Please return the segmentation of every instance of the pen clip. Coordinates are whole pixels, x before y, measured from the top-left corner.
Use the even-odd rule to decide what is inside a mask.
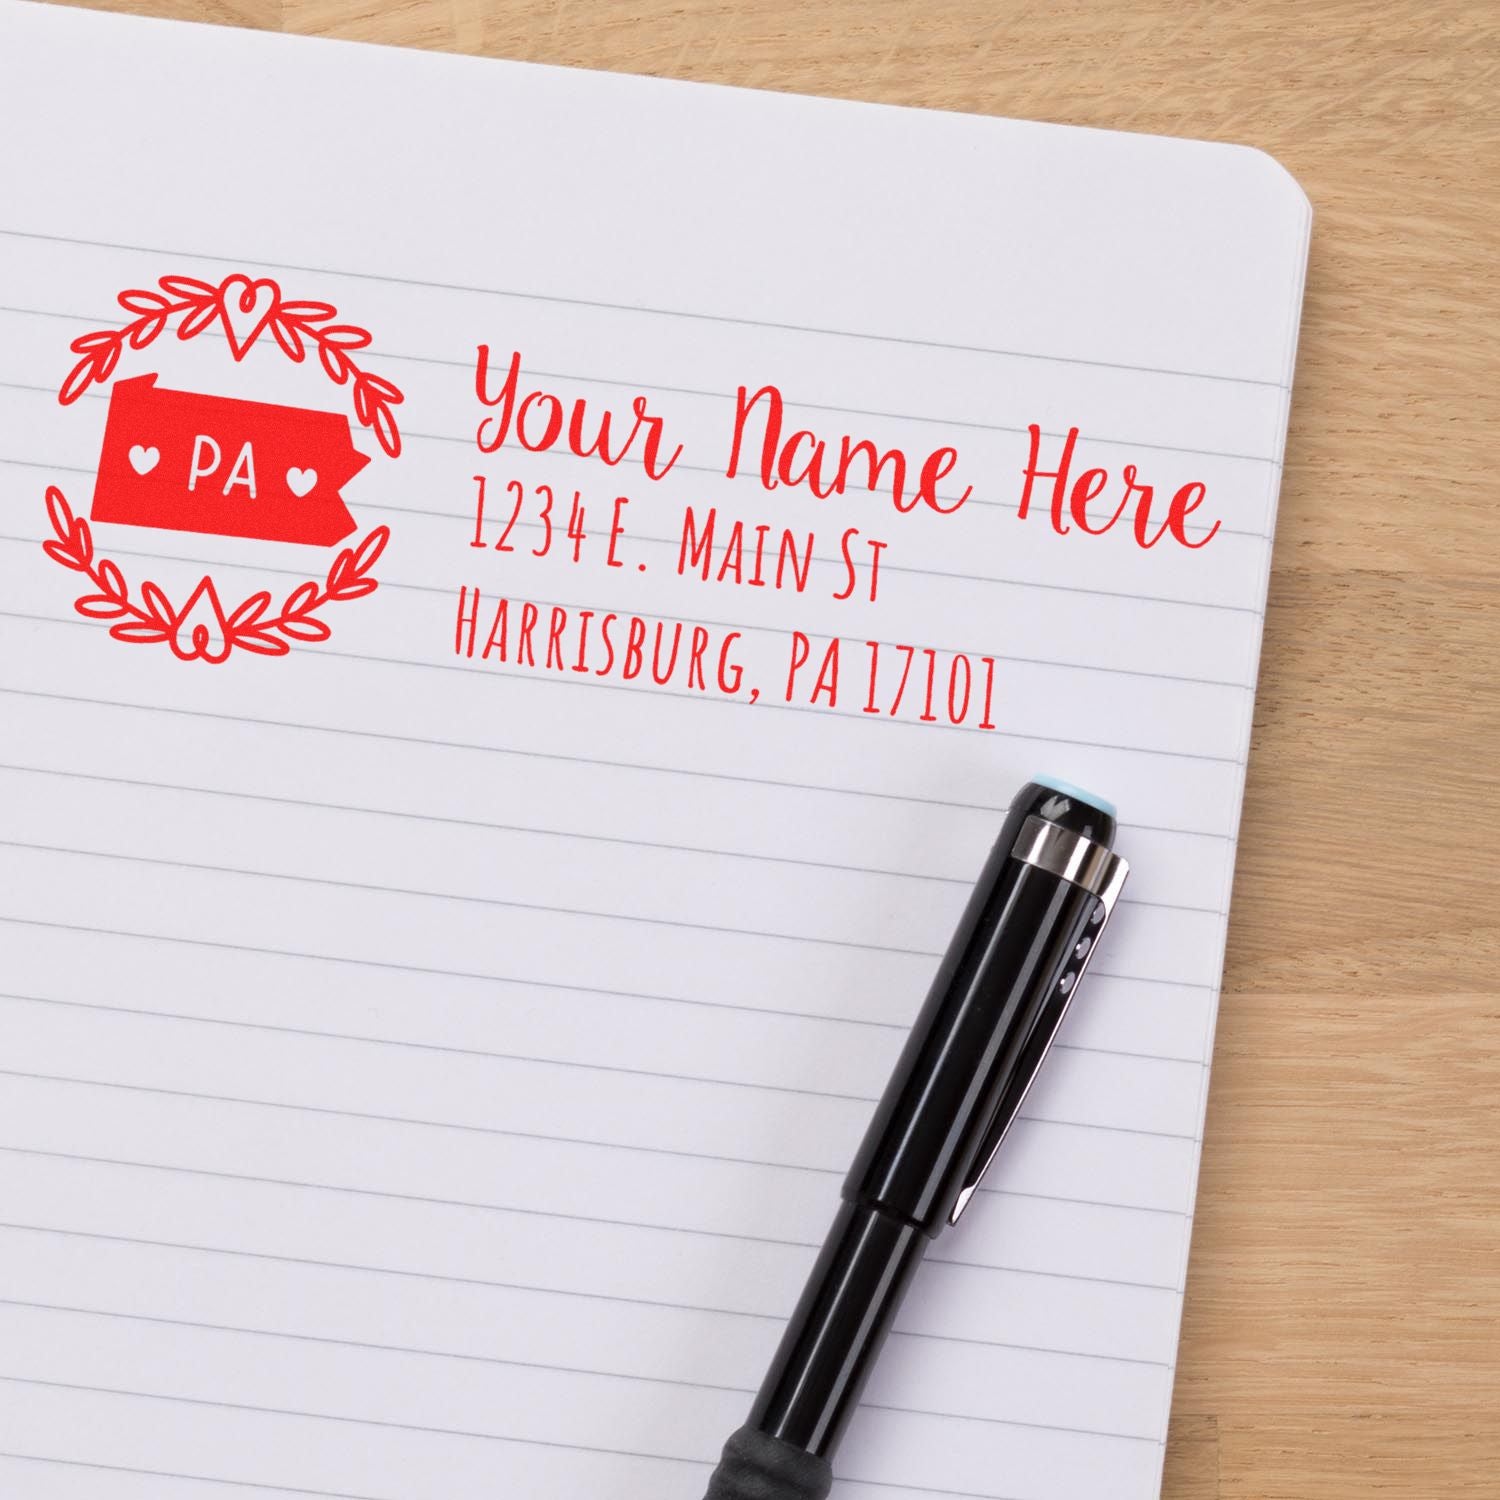
[[[958,1196],[948,1222],[955,1226],[968,1206],[997,1155],[1036,1078],[1111,917],[1129,871],[1128,862],[1114,855],[1097,893],[1097,905],[1091,925],[1083,940],[1089,944],[1077,962],[1065,968],[1062,980],[1072,979],[1063,989],[1060,980],[1023,1043],[1009,1084],[1001,1097],[976,1154],[977,1166],[972,1169]]]

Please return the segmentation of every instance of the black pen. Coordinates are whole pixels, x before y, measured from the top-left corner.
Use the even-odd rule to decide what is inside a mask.
[[[1010,810],[843,1186],[843,1202],[744,1427],[730,1437],[704,1500],[824,1500],[833,1484],[832,1459],[929,1241],[960,1218],[1021,1107],[1119,896],[1129,867],[1111,848],[1117,827],[1112,807],[1063,783],[1034,780],[1021,789]]]

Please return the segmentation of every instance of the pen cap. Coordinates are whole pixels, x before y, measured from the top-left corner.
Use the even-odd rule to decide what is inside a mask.
[[[934,1234],[961,1211],[1031,1084],[1120,886],[1126,866],[1111,852],[1117,826],[1112,807],[1065,785],[1033,780],[1016,795],[844,1185],[845,1198],[877,1207]]]

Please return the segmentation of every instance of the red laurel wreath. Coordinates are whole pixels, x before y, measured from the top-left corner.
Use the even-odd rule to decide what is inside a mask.
[[[310,580],[293,588],[273,615],[271,591],[259,590],[230,611],[224,610],[210,577],[204,576],[182,609],[175,608],[157,583],[144,581],[137,604],[119,566],[96,553],[88,521],[74,514],[61,490],[49,485],[45,500],[54,535],[42,548],[59,565],[86,576],[97,591],[75,600],[75,611],[88,618],[115,621],[108,634],[121,641],[145,644],[167,642],[178,658],[222,662],[235,646],[262,655],[286,655],[292,643],[328,640],[331,630],[316,614],[325,604],[360,598],[377,590],[377,581],[368,575],[389,540],[389,527],[375,527],[355,546],[340,550],[322,584]],[[176,337],[187,341],[219,321],[237,363],[266,330],[292,362],[303,362],[309,346],[316,349],[324,371],[336,385],[351,384],[355,415],[390,457],[398,457],[402,444],[392,408],[405,398],[394,384],[359,368],[349,351],[369,346],[372,335],[355,325],[335,323],[337,309],[321,301],[285,301],[276,282],[233,274],[217,286],[186,276],[159,277],[160,291],[133,289],[118,294],[119,304],[136,318],[119,329],[89,332],[74,339],[69,347],[81,356],[59,389],[60,404],[72,404],[91,386],[109,380],[125,348],[144,349],[177,318]],[[215,631],[188,618],[201,605],[214,621]]]

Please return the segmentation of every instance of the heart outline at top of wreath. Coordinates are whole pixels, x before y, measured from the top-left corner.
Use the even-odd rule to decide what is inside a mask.
[[[234,359],[240,362],[265,329],[281,302],[280,287],[274,280],[263,278],[252,281],[248,276],[238,273],[225,278],[218,290],[220,317]]]

